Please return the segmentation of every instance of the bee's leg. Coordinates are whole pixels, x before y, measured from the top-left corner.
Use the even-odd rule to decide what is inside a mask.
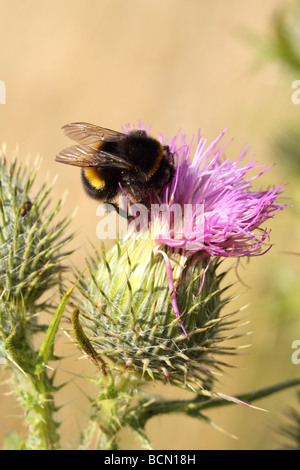
[[[143,186],[145,187],[140,188],[137,186],[131,186],[128,191],[129,194],[128,194],[132,202],[142,204],[148,207],[149,203],[150,202],[146,199],[148,198],[151,191],[151,187]]]
[[[104,200],[103,203],[105,205],[108,212],[112,212],[114,209],[118,214],[118,215],[124,218],[130,218],[130,217],[127,210],[121,209],[117,203],[112,201],[116,200],[120,190],[119,186],[114,184],[111,184],[107,192]]]
[[[122,209],[115,203],[107,201],[104,201],[104,205],[106,206],[107,204],[107,208],[108,212],[111,212],[111,208],[108,206],[112,206],[114,209],[118,214],[120,216],[124,218],[131,219],[135,218],[129,214],[127,210],[124,210]]]

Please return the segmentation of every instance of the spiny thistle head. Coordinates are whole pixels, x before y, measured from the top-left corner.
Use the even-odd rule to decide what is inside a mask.
[[[222,294],[226,288],[220,284],[224,276],[218,269],[223,257],[236,257],[256,255],[262,253],[262,245],[270,232],[260,228],[263,222],[285,206],[276,202],[281,192],[281,186],[264,191],[253,191],[251,182],[253,178],[246,177],[247,173],[257,167],[255,161],[241,166],[245,151],[232,163],[221,155],[225,147],[217,147],[222,134],[206,148],[206,140],[200,138],[193,160],[189,159],[191,146],[186,144],[185,136],[178,135],[167,144],[176,160],[176,172],[172,181],[158,194],[153,191],[148,200],[148,208],[158,204],[163,205],[163,211],[151,213],[151,217],[140,233],[136,229],[136,220],[130,220],[128,235],[107,254],[104,250],[102,262],[91,268],[91,281],[84,283],[82,291],[85,298],[80,307],[82,323],[94,357],[101,356],[103,365],[107,357],[118,370],[130,370],[142,376],[199,389],[208,384],[224,363],[218,358],[231,350],[223,341],[229,339],[234,322],[230,315],[220,316],[221,308],[230,299],[222,298]],[[172,219],[173,203],[183,211],[188,208],[188,215],[177,221],[174,210]]]
[[[128,240],[119,243],[104,256],[99,268],[92,272],[92,282],[83,289],[85,299],[80,308],[86,332],[97,354],[110,358],[119,370],[135,371],[142,376],[170,382],[174,384],[200,386],[220,368],[221,362],[213,354],[224,354],[227,347],[219,345],[230,316],[220,319],[220,309],[226,300],[221,301],[222,289],[219,285],[223,275],[215,273],[220,261],[216,260],[209,266],[206,260],[201,260],[197,257],[186,260],[183,253],[165,253],[173,258],[174,291],[170,291],[164,256],[153,251],[146,240]],[[178,308],[182,315],[182,319],[176,317],[172,306],[176,288],[176,293]],[[188,334],[188,339],[181,327],[182,321]]]
[[[48,311],[52,302],[45,298],[38,304],[42,296],[54,286],[59,284],[59,277],[60,263],[68,254],[61,251],[69,237],[64,240],[60,238],[69,221],[63,220],[53,225],[53,220],[61,207],[61,200],[51,212],[48,208],[51,185],[45,183],[41,189],[35,194],[31,191],[38,168],[36,162],[34,170],[20,166],[16,160],[9,166],[3,149],[0,156],[0,283],[1,287],[0,310],[0,342],[5,341],[13,333],[15,340],[17,332],[28,337],[33,333],[39,330],[36,313],[41,309]]]

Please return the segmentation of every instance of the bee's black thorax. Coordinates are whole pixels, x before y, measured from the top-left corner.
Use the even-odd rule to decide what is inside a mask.
[[[149,136],[143,131],[131,131],[124,139],[119,142],[119,151],[121,156],[136,167],[140,171],[148,175],[156,164],[158,159],[162,158],[163,147],[158,141]]]

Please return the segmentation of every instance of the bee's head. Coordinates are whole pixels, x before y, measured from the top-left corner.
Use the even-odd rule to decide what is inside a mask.
[[[170,150],[169,146],[167,145],[163,147],[163,151],[164,155],[167,159],[171,165],[174,165],[174,155]]]

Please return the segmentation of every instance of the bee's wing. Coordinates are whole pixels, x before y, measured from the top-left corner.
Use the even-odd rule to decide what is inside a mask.
[[[108,153],[85,145],[76,145],[67,148],[61,151],[56,157],[55,161],[62,163],[82,167],[114,168],[119,169],[130,169],[132,170],[136,168],[131,164],[122,158],[113,154]]]
[[[62,128],[66,136],[75,141],[79,143],[87,145],[91,145],[99,143],[105,141],[117,141],[125,137],[125,134],[120,132],[108,129],[91,124],[83,122],[76,123],[71,123],[64,126]]]

